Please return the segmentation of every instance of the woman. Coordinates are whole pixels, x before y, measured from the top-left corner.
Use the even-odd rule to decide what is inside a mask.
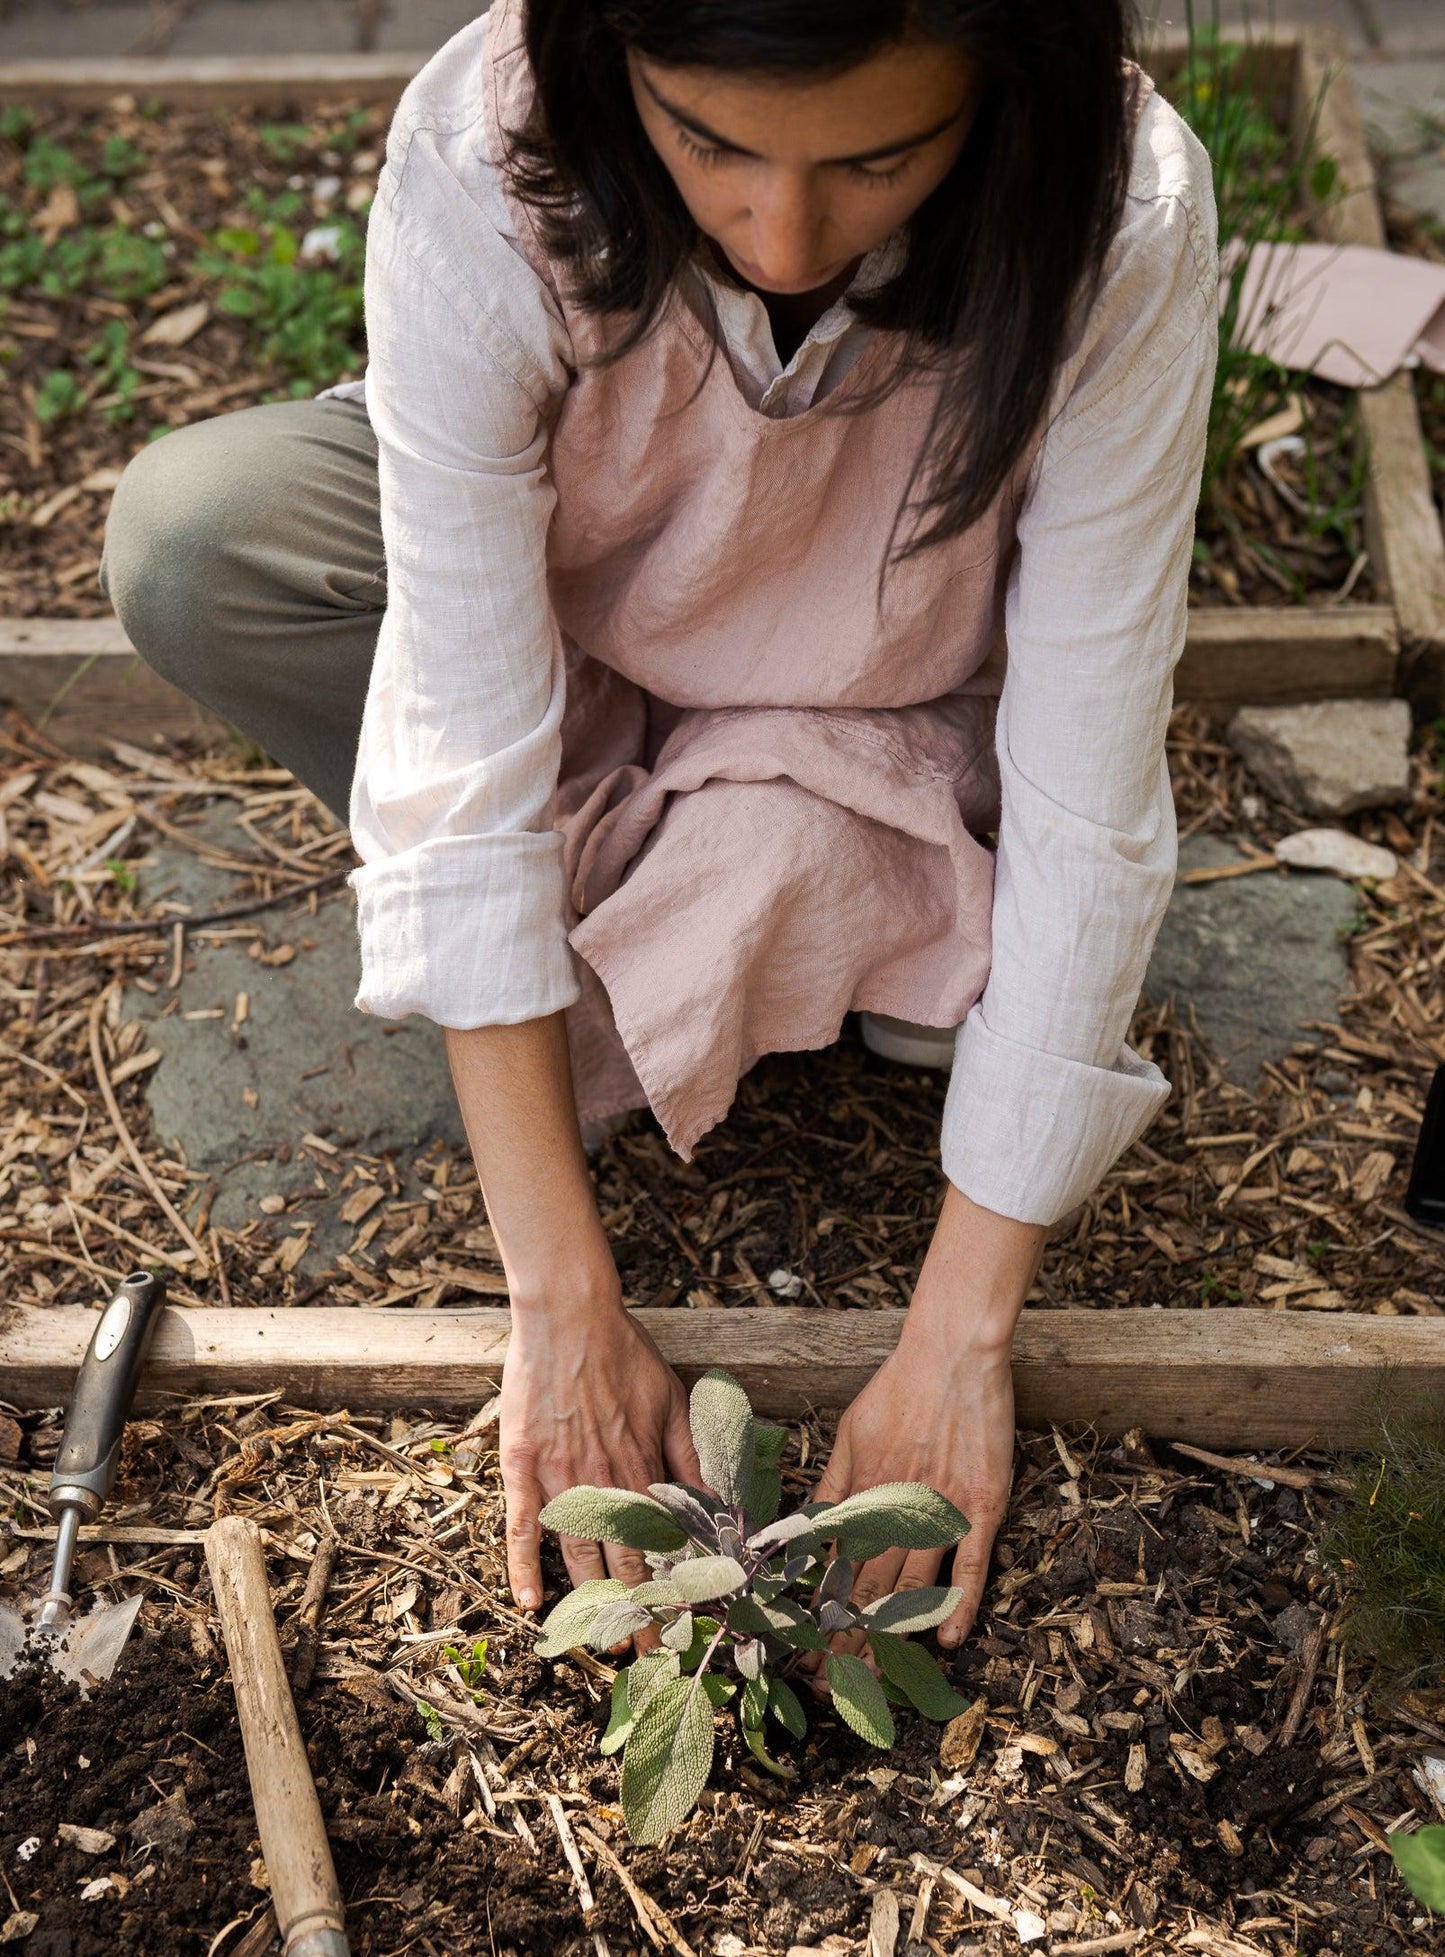
[[[368,377],[312,402],[270,405],[176,432],[133,462],[114,501],[103,580],[146,659],[264,744],[352,825],[365,1011],[439,1022],[510,1288],[514,1323],[500,1416],[511,1584],[523,1609],[541,1605],[538,1509],[563,1486],[696,1478],[680,1384],[623,1309],[578,1130],[647,1103],[685,1155],[761,1052],[826,1044],[853,1008],[881,1051],[954,1063],[942,1130],[943,1203],[897,1350],[845,1415],[821,1494],[916,1478],[944,1489],[975,1523],[952,1568],[964,1598],[941,1638],[955,1645],[973,1622],[1013,1460],[1009,1339],[1050,1225],[1081,1201],[1159,1109],[1169,1085],[1124,1039],[1176,862],[1164,746],[1215,350],[1215,218],[1203,152],[1125,56],[1123,0],[501,0],[419,74],[394,119],[368,243]],[[860,1597],[934,1579],[938,1557],[897,1554],[861,1571]],[[639,1573],[627,1552],[566,1542],[571,1577]]]

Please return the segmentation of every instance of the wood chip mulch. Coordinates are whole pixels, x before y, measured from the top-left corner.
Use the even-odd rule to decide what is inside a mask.
[[[463,1427],[413,1415],[347,1418],[237,1395],[132,1422],[117,1502],[81,1552],[81,1581],[112,1595],[146,1592],[141,1629],[117,1675],[86,1704],[42,1672],[0,1693],[0,1756],[6,1761],[0,1863],[44,1950],[272,1952],[276,1947],[200,1535],[217,1511],[250,1514],[263,1529],[303,1721],[360,1957],[539,1957],[539,1953],[842,1953],[1201,1952],[1207,1957],[1427,1956],[1439,1938],[1394,1874],[1385,1838],[1392,1826],[1435,1820],[1421,1758],[1445,1739],[1445,1693],[1383,1698],[1338,1643],[1339,1603],[1312,1547],[1332,1476],[1307,1459],[1215,1469],[1184,1449],[1056,1432],[1021,1439],[1011,1513],[979,1631],[953,1670],[971,1709],[946,1729],[909,1717],[892,1754],[869,1750],[821,1706],[790,1756],[800,1778],[786,1791],[754,1768],[730,1733],[700,1808],[660,1849],[633,1849],[617,1808],[616,1764],[597,1757],[612,1667],[587,1652],[544,1664],[506,1594],[494,1402]],[[45,1552],[36,1493],[59,1439],[58,1416],[24,1421],[0,1481],[11,1519],[0,1537],[0,1587],[15,1594],[42,1581]],[[811,1423],[791,1433],[787,1502],[805,1499],[828,1436]],[[312,1573],[320,1544],[337,1549],[318,1631]],[[89,1854],[58,1835],[61,1824],[105,1830],[112,1844]],[[465,1680],[456,1663],[486,1637],[485,1672]]]
[[[236,934],[255,950],[258,985],[269,963],[294,957],[313,907],[335,894],[354,856],[329,814],[285,774],[222,751],[161,754],[119,744],[105,765],[65,757],[13,715],[0,733],[0,1248],[11,1297],[32,1302],[86,1303],[145,1252],[169,1264],[177,1303],[465,1303],[498,1290],[501,1276],[469,1157],[441,1142],[411,1160],[349,1147],[346,1135],[294,1138],[314,1162],[313,1186],[224,1231],[208,1221],[217,1183],[164,1149],[151,1136],[144,1088],[158,1057],[142,1022],[122,1013],[127,983],[165,1000],[195,944]],[[1252,1091],[1234,1083],[1190,1022],[1189,1002],[1141,1003],[1131,1038],[1176,1087],[1163,1115],[1080,1209],[1057,1225],[1032,1299],[1037,1305],[1259,1307],[1439,1315],[1445,1245],[1400,1207],[1429,1080],[1445,1056],[1439,1001],[1445,941],[1439,760],[1429,735],[1417,747],[1411,807],[1352,819],[1348,827],[1398,851],[1398,873],[1361,890],[1339,1019],[1308,1030]],[[819,1055],[773,1055],[744,1080],[735,1110],[683,1165],[646,1116],[608,1144],[596,1163],[599,1197],[631,1303],[704,1306],[772,1299],[858,1310],[906,1304],[936,1214],[942,1079],[871,1060],[851,1035]],[[1235,836],[1246,874],[1276,877],[1268,845],[1299,824],[1253,789],[1236,757],[1192,708],[1176,713],[1171,749],[1181,832]],[[165,900],[152,913],[124,885],[145,882],[161,851],[216,853],[187,826],[220,789],[242,798],[241,830],[252,838],[232,900],[198,917]],[[317,1204],[336,1204],[351,1234],[343,1262],[314,1273],[295,1270]]]

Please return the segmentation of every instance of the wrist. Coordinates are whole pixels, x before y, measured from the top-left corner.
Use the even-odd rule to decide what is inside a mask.
[[[941,1336],[949,1347],[975,1356],[1007,1356],[1018,1317],[1041,1260],[1047,1233],[1045,1226],[1026,1223],[983,1208],[949,1184],[907,1317],[913,1336]]]

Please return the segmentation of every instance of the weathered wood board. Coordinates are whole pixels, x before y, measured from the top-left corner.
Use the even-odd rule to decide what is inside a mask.
[[[1015,1340],[1013,1364],[1020,1424],[1085,1423],[1111,1435],[1137,1427],[1159,1437],[1230,1446],[1346,1446],[1362,1436],[1385,1368],[1390,1368],[1392,1405],[1402,1413],[1445,1404],[1445,1320],[1254,1310],[1025,1310]],[[147,1364],[141,1403],[167,1395],[277,1391],[294,1404],[354,1410],[410,1406],[474,1409],[499,1380],[510,1324],[506,1310],[368,1312],[343,1308],[165,1310]],[[760,1412],[784,1416],[848,1403],[894,1347],[905,1314],[752,1307],[705,1311],[654,1309],[635,1314],[686,1382],[718,1364],[742,1381]],[[24,1409],[64,1401],[96,1320],[79,1308],[0,1306],[0,1399]]]

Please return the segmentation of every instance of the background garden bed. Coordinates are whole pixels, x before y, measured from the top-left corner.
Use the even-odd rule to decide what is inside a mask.
[[[198,731],[200,711],[135,661],[95,582],[105,507],[120,466],[142,441],[171,426],[285,393],[310,393],[362,365],[360,279],[365,211],[391,107],[413,64],[397,57],[357,57],[317,74],[298,62],[13,64],[0,75],[10,239],[0,249],[0,285],[11,288],[0,336],[10,382],[0,420],[0,694],[47,721],[60,743],[82,749],[117,731]],[[1350,562],[1350,525],[1316,565],[1310,605],[1291,605],[1278,564],[1315,562],[1308,551],[1270,553],[1285,510],[1256,472],[1241,469],[1234,499],[1268,549],[1217,538],[1202,558],[1177,697],[1221,704],[1409,691],[1433,711],[1445,625],[1445,566],[1409,379],[1349,401],[1320,383],[1297,384],[1314,421],[1353,416],[1373,460],[1364,489],[1366,554]],[[1327,36],[1286,30],[1248,55],[1248,80],[1275,116],[1302,139],[1321,103],[1315,142],[1352,193],[1321,208],[1323,235],[1379,243],[1380,218],[1351,83]],[[1182,48],[1166,41],[1152,63],[1165,86],[1178,86]],[[21,241],[38,227],[45,252]]]

